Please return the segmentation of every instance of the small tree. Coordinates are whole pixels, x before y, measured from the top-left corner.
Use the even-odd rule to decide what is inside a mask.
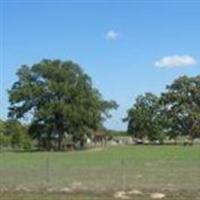
[[[163,135],[164,137],[162,126],[162,119],[161,114],[160,103],[159,98],[155,95],[151,93],[147,93],[143,96],[139,96],[136,98],[136,102],[131,109],[128,110],[128,116],[124,119],[125,123],[127,120],[128,124],[128,133],[133,135],[133,136],[137,138],[142,139],[145,137],[152,141],[158,140],[163,141]]]
[[[31,148],[31,144],[32,142],[30,136],[28,135],[27,128],[25,127],[19,122],[15,120],[8,120],[7,122],[6,120],[5,127],[4,136],[8,138],[9,136],[10,140],[10,146],[11,144],[13,148],[21,149],[25,149],[30,150]]]
[[[0,120],[0,148],[8,147],[10,144],[10,137],[5,135],[5,122],[2,120]]]

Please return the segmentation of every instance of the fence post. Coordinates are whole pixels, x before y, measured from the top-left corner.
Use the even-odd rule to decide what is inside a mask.
[[[121,179],[122,189],[125,190],[126,188],[126,182],[125,169],[125,161],[122,157],[121,162]]]
[[[50,166],[49,157],[47,153],[46,162],[46,180],[47,188],[49,186],[50,180]]]

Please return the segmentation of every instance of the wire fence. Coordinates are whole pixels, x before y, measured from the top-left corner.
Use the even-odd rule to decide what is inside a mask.
[[[139,189],[150,190],[154,189],[159,190],[191,190],[200,190],[200,158],[194,156],[194,158],[184,157],[184,148],[181,155],[177,155],[175,152],[173,157],[167,156],[167,154],[159,154],[159,149],[156,155],[147,159],[147,155],[137,152],[132,155],[121,156],[122,154],[109,155],[110,152],[97,154],[80,152],[78,154],[74,153],[0,153],[0,191],[71,191],[75,190],[94,191],[127,190],[132,188]]]

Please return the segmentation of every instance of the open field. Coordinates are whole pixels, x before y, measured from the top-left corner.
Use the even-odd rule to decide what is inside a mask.
[[[170,200],[200,200],[200,146],[187,147],[179,146],[125,146],[123,147],[115,147],[103,149],[91,150],[75,152],[56,152],[10,153],[0,153],[0,199],[3,200],[52,200],[57,199],[62,200],[75,199],[79,200],[90,199],[104,200],[109,199],[123,199],[123,196],[117,195],[119,191],[125,191],[124,196],[130,199],[139,200],[148,200],[153,193],[162,193],[166,195],[163,199]]]

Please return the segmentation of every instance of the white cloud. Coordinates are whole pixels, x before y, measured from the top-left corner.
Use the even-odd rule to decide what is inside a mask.
[[[112,30],[109,30],[106,34],[106,39],[113,40],[117,40],[115,39],[119,38],[119,33],[116,32]]]
[[[181,67],[193,65],[197,63],[196,59],[193,57],[189,55],[173,55],[171,56],[166,56],[155,62],[155,66],[157,67],[164,68],[168,68]]]

